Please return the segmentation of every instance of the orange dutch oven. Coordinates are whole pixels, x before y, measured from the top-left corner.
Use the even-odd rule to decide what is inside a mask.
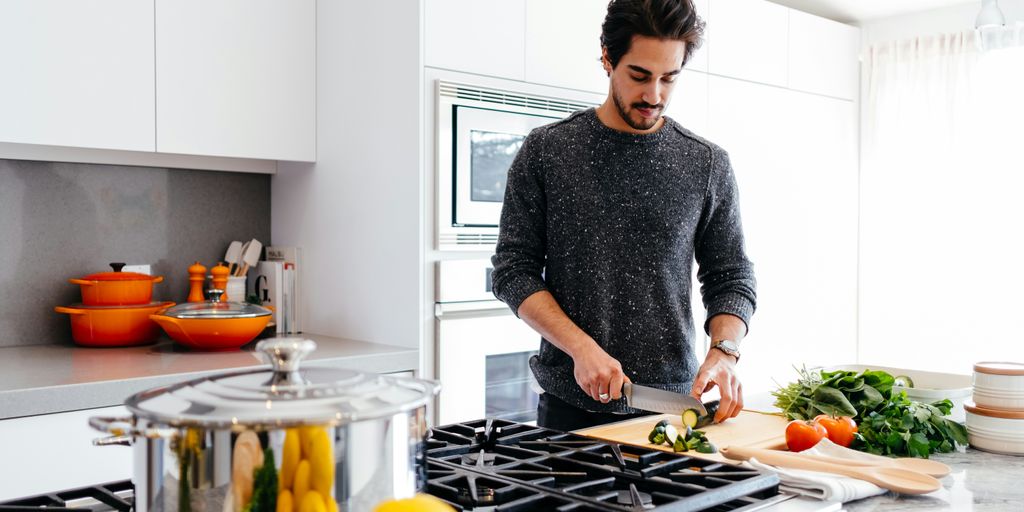
[[[148,344],[154,342],[159,334],[159,327],[149,318],[153,313],[174,305],[174,302],[158,302],[148,304],[129,306],[97,306],[75,305],[69,307],[57,306],[54,311],[70,315],[73,340],[79,345],[91,347],[118,347]]]
[[[190,348],[202,350],[221,350],[236,349],[255,339],[268,324],[272,316],[272,311],[266,307],[240,302],[220,302],[223,291],[216,289],[207,290],[212,299],[202,302],[181,304],[153,314],[149,317],[155,322],[174,340]]]
[[[163,281],[163,277],[131,272],[122,272],[125,263],[109,263],[114,271],[97,273],[80,278],[68,279],[71,283],[80,285],[82,297],[82,304],[88,306],[146,305],[152,302],[153,285]]]

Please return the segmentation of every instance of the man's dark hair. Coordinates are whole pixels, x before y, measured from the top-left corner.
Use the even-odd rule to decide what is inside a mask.
[[[630,49],[632,38],[636,35],[668,40],[679,40],[685,43],[684,65],[688,61],[693,51],[701,46],[705,23],[697,14],[692,0],[610,0],[606,17],[602,26],[601,44],[607,51],[608,60],[614,69],[619,61]]]

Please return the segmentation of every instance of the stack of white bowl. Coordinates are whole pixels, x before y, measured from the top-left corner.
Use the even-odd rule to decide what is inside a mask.
[[[974,365],[973,384],[973,403],[964,404],[969,442],[974,447],[988,451],[1011,454],[1024,454],[1024,363],[1000,362],[980,362]]]

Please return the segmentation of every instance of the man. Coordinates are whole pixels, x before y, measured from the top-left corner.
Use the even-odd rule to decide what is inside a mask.
[[[703,23],[696,15],[692,0],[613,0],[602,27],[602,63],[611,80],[605,103],[530,132],[509,171],[493,271],[494,294],[543,337],[539,353],[530,361],[535,378],[543,391],[538,408],[538,425],[567,431],[643,414],[628,407],[620,397],[624,381],[700,396],[717,385],[722,401],[715,418],[718,422],[737,415],[743,406],[742,391],[735,366],[740,356],[737,348],[755,308],[755,283],[751,263],[745,257],[735,181],[726,152],[662,115],[684,64],[701,42]],[[692,259],[696,258],[707,317],[704,326],[714,345],[698,369],[694,348],[694,326],[690,304]]]

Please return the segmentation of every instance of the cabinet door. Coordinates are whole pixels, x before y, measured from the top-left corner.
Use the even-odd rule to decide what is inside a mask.
[[[425,3],[425,65],[434,67],[520,80],[524,77],[523,64],[525,0],[431,0]]]
[[[708,25],[709,39],[714,41],[714,46],[708,54],[708,70],[714,74],[786,87],[788,75],[787,70],[788,8],[762,0],[714,0],[710,7],[711,19]]]
[[[604,93],[608,92],[608,79],[601,64],[601,26],[606,15],[608,2],[601,0],[526,0],[525,75],[527,81],[547,85]]]
[[[286,2],[271,0],[156,0],[156,55],[157,151],[168,153],[308,161],[315,160],[315,53],[316,33],[315,0],[293,0]],[[351,101],[387,101],[372,96],[372,81],[388,77],[368,77],[366,98],[352,98]],[[358,80],[359,70],[353,69],[353,80]]]
[[[128,479],[132,477],[132,449],[124,446],[93,446],[91,440],[108,436],[91,428],[87,422],[91,416],[122,417],[128,416],[127,408],[121,406],[0,420],[0,451],[7,467],[0,482],[0,501],[13,499],[101,483]]]
[[[791,9],[789,27],[789,88],[852,100],[856,99],[859,89],[859,66],[858,57],[860,32],[858,28]]]
[[[743,346],[745,359],[758,362],[740,369],[746,391],[768,391],[776,382],[789,382],[794,376],[791,365],[836,364],[856,360],[856,203],[857,199],[856,122],[852,103],[744,81],[713,76],[709,77],[709,137],[729,152],[739,187],[743,225],[748,255],[753,262],[758,284],[758,308]]]
[[[709,0],[693,0],[698,14],[705,23],[705,29],[704,40],[701,47],[692,54],[686,68],[691,70],[700,71],[708,71],[708,56],[711,44],[708,38],[708,30],[707,28],[710,24],[710,13]]]
[[[154,112],[153,3],[134,0],[8,0],[0,3],[0,67],[4,75],[0,85],[0,142],[145,151],[154,150]]]

